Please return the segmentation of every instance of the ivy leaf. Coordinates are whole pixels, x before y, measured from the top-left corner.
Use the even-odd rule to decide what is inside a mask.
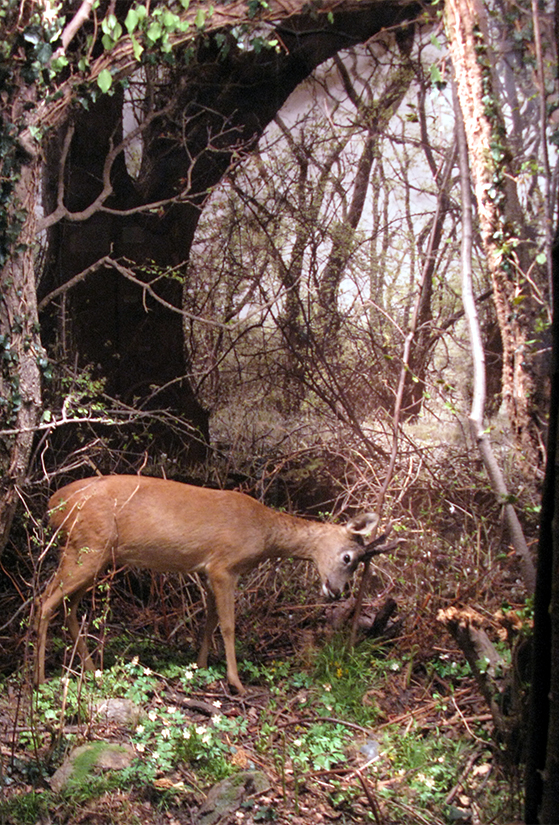
[[[131,36],[131,41],[133,49],[135,60],[140,61],[143,50],[144,52],[144,47],[138,42],[134,36]]]
[[[112,75],[108,69],[103,69],[100,73],[97,79],[97,83],[102,92],[106,93],[110,89],[112,85]]]
[[[35,50],[35,55],[37,59],[42,66],[46,66],[49,62],[52,56],[53,52],[51,45],[48,43],[44,42]]]
[[[140,17],[136,9],[130,8],[125,19],[125,25],[127,30],[129,34],[133,33],[139,23]]]
[[[160,21],[154,20],[151,24],[147,32],[147,36],[150,41],[154,43],[161,37],[162,31],[162,27]]]

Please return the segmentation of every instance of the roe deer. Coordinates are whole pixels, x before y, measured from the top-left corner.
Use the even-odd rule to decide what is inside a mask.
[[[198,659],[199,667],[206,667],[212,635],[219,621],[225,648],[228,681],[240,693],[245,692],[238,675],[234,643],[234,592],[238,577],[268,558],[291,557],[313,560],[318,568],[324,594],[334,598],[339,596],[362,558],[375,552],[367,550],[366,538],[376,526],[377,516],[368,512],[342,526],[312,521],[274,511],[245,494],[198,487],[152,477],[109,475],[74,481],[61,489],[50,498],[50,524],[64,536],[59,566],[38,604],[35,681],[40,684],[45,679],[44,664],[47,629],[52,616],[65,598],[69,597],[68,626],[86,670],[93,670],[93,664],[80,633],[76,614],[80,600],[109,566],[128,566],[162,572],[203,573],[207,581],[207,617]]]

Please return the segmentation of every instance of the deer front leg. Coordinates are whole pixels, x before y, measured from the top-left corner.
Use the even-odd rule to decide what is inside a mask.
[[[214,595],[211,587],[209,584],[206,588],[207,603],[206,608],[207,608],[205,625],[203,633],[201,645],[197,661],[198,667],[203,668],[207,667],[209,651],[212,637],[218,622],[218,614]]]
[[[237,577],[230,574],[220,574],[209,577],[209,581],[213,594],[222,637],[224,642],[227,667],[227,678],[229,683],[241,694],[245,693],[245,689],[240,681],[238,673],[235,650],[235,629],[234,600]]]

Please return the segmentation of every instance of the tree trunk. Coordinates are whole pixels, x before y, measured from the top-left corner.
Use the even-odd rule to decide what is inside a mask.
[[[35,430],[41,411],[41,367],[46,365],[44,349],[40,343],[35,280],[35,237],[36,217],[40,204],[40,163],[37,157],[28,157],[21,166],[18,180],[13,190],[9,218],[15,223],[22,217],[23,225],[1,274],[0,329],[0,354],[2,365],[0,376],[0,471],[2,479],[0,493],[0,556],[5,546],[18,502],[18,489],[25,481]]]
[[[552,331],[553,345],[552,378],[546,470],[542,503],[534,610],[534,628],[532,654],[532,671],[530,693],[530,712],[527,742],[525,819],[526,825],[549,825],[556,822],[559,809],[559,518],[559,469],[557,465],[559,434],[559,228],[553,250],[553,290],[554,298]]]
[[[528,280],[525,276],[530,262],[527,232],[523,222],[499,103],[495,89],[486,33],[486,13],[481,0],[446,0],[446,22],[459,102],[464,121],[481,233],[487,264],[493,287],[493,294],[503,347],[503,371],[502,386],[503,398],[517,445],[528,460],[526,471],[531,473],[538,460],[539,435],[534,424],[532,401],[535,388],[525,362],[528,356],[528,342],[533,335],[533,310]]]

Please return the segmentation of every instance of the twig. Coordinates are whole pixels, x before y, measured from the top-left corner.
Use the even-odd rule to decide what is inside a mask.
[[[377,825],[382,825],[385,821],[372,790],[362,774],[361,771],[357,771],[357,775],[360,782],[369,802],[373,816]]]
[[[343,726],[357,730],[365,734],[370,735],[371,730],[354,723],[342,719],[331,717],[313,717],[311,718],[299,718],[282,723],[278,727],[279,729],[295,725],[301,725],[299,724],[311,725],[317,722],[329,722],[335,724],[339,724]]]

